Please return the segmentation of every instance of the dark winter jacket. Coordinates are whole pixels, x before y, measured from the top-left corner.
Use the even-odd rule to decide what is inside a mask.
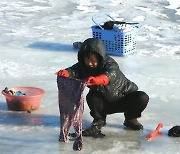
[[[90,39],[85,40],[82,45],[78,53],[78,62],[72,66],[66,69],[70,73],[70,77],[80,79],[85,79],[89,77],[90,76],[97,76],[103,74],[107,75],[109,78],[109,84],[105,86],[93,86],[89,87],[90,89],[91,90],[96,91],[101,95],[108,101],[115,101],[119,99],[123,96],[133,91],[139,90],[136,84],[127,79],[123,73],[121,72],[117,63],[114,59],[109,56],[105,54],[105,49],[102,41],[98,39],[92,38],[88,38]],[[94,69],[95,68],[90,68],[86,66],[84,60],[84,56],[85,52],[95,52],[99,54],[100,64]]]

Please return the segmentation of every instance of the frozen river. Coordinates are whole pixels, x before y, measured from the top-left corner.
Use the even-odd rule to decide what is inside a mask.
[[[144,126],[144,131],[135,131],[125,130],[122,125],[124,120],[123,114],[115,114],[107,117],[107,124],[102,130],[106,137],[102,139],[84,138],[84,148],[78,153],[87,154],[109,154],[124,153],[151,154],[155,153],[172,154],[180,154],[180,139],[176,138],[168,137],[167,133],[169,129],[176,125],[180,125],[180,67],[180,0],[133,0],[81,0],[77,1],[73,0],[21,0],[17,1],[5,0],[0,0],[0,88],[2,91],[5,87],[26,86],[38,87],[44,89],[46,93],[43,98],[39,109],[30,113],[12,111],[8,110],[4,96],[0,94],[0,150],[2,154],[28,154],[32,153],[41,154],[49,153],[56,154],[73,152],[72,146],[73,142],[67,143],[58,143],[59,129],[59,115],[57,95],[56,77],[54,73],[77,62],[77,50],[73,49],[72,43],[76,41],[84,41],[87,37],[92,37],[91,30],[93,16],[101,12],[110,14],[114,18],[119,21],[140,22],[137,39],[137,53],[124,57],[113,56],[117,61],[124,74],[138,85],[140,90],[145,91],[150,97],[150,101],[140,120]],[[154,130],[160,121],[164,125],[161,130],[162,136],[153,139],[149,141],[146,140],[146,135]],[[86,102],[83,121],[83,128],[86,128],[92,122]],[[84,96],[89,91],[85,88]]]

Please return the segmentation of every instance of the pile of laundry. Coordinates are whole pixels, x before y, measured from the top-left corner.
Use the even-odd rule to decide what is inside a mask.
[[[26,94],[24,92],[20,91],[14,91],[10,89],[10,91],[6,86],[5,89],[3,91],[8,94],[12,95],[21,96],[25,96]]]
[[[139,23],[132,23],[117,21],[108,21],[104,23],[105,24],[101,26],[106,30],[113,30],[117,31],[126,32],[133,30],[135,28],[137,28]]]

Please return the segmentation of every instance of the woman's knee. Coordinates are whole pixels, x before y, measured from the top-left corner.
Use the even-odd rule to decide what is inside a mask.
[[[93,104],[101,101],[101,96],[97,94],[99,93],[92,91],[91,91],[87,94],[86,99],[88,104]]]
[[[86,97],[87,100],[96,99],[98,97],[97,93],[93,91],[89,91],[89,92]]]
[[[149,101],[149,96],[143,91],[139,91],[139,97],[141,98],[139,98],[142,105],[147,106],[147,105]]]

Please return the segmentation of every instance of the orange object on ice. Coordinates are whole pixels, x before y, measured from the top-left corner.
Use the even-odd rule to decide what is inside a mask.
[[[163,125],[162,123],[159,123],[155,130],[151,133],[146,136],[147,139],[150,139],[154,137],[159,135],[159,133],[160,129],[164,126]]]
[[[15,88],[11,88],[8,90],[17,91],[21,91],[27,95],[23,96],[20,96],[8,94],[3,91],[2,92],[3,95],[5,96],[8,108],[8,109],[13,110],[20,111],[24,111],[35,110],[39,108],[41,99],[45,92],[43,89],[32,87],[13,87]]]

